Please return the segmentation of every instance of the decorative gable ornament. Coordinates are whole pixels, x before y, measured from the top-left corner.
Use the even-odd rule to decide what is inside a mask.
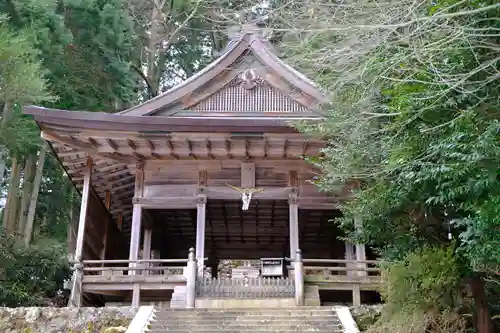
[[[252,69],[245,69],[240,75],[239,77],[241,81],[241,87],[245,89],[250,90],[254,88],[257,84],[257,75],[256,75],[254,70]]]

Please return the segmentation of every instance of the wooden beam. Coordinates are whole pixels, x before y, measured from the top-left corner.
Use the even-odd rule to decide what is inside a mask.
[[[199,188],[198,193],[206,195],[210,199],[221,199],[226,200],[237,199],[241,198],[241,194],[237,191],[227,186],[207,186],[209,187]],[[284,200],[288,199],[288,193],[293,193],[297,190],[293,188],[283,187],[265,187],[262,192],[253,193],[252,199],[259,200]]]
[[[187,196],[183,197],[152,197],[148,198],[142,197],[134,197],[132,201],[133,203],[141,206],[148,209],[175,209],[196,208],[199,198],[195,196]]]
[[[175,153],[174,152],[174,148],[172,143],[170,139],[167,139],[166,142],[167,146],[169,149],[169,155],[174,159],[179,159],[179,156]]]
[[[254,188],[255,186],[255,164],[253,163],[242,163],[241,166],[241,188]]]
[[[206,141],[207,154],[211,159],[215,159],[215,157],[212,152],[212,144],[210,140],[208,138]]]
[[[187,144],[189,153],[188,156],[195,160],[197,159],[197,158],[193,151],[192,146],[192,142],[188,139],[186,140]]]
[[[94,138],[90,137],[87,138],[88,142],[93,146],[91,147],[98,148],[100,147],[100,145]]]
[[[199,171],[198,182],[198,187],[206,187],[207,185],[208,179],[208,175],[207,170],[201,170]]]
[[[288,186],[291,187],[295,188],[298,187],[299,182],[298,178],[298,174],[296,170],[290,170],[288,174]]]
[[[231,148],[231,141],[226,139],[225,142],[226,155],[227,159],[232,159]]]
[[[117,220],[117,226],[120,232],[121,230],[122,232],[123,226],[123,215],[121,214],[119,214]]]
[[[105,206],[108,211],[110,210],[111,204],[111,192],[110,190],[106,190],[105,195]]]
[[[107,138],[106,141],[109,146],[114,150],[117,151],[119,147],[117,143],[112,139],[111,138]]]
[[[286,139],[284,140],[283,149],[283,159],[286,159],[288,154],[288,140]]]

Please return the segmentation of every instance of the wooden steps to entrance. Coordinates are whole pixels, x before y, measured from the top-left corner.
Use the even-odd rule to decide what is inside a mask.
[[[210,333],[229,332],[233,333],[254,332],[273,332],[277,333],[296,332],[339,333],[344,331],[336,312],[332,308],[320,307],[298,307],[299,308],[253,309],[195,309],[191,310],[169,309],[162,309],[157,312],[148,332],[155,333],[161,333],[174,332],[178,333],[199,332]]]

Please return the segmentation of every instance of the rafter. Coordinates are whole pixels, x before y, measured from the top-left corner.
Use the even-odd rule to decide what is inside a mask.
[[[170,150],[169,153],[170,156],[175,159],[179,159],[179,156],[175,153],[174,152],[174,148],[172,143],[170,139],[167,139],[166,142],[167,146],[169,149]]]

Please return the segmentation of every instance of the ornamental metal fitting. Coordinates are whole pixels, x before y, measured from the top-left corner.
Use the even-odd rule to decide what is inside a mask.
[[[241,81],[241,87],[245,89],[250,90],[254,88],[257,84],[257,78],[258,78],[254,70],[252,69],[245,69],[240,75],[239,77]]]

